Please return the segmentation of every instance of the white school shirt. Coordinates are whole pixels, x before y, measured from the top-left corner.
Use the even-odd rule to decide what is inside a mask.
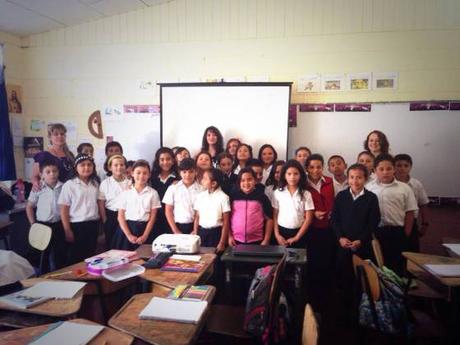
[[[324,176],[322,176],[317,183],[315,183],[309,179],[307,180],[309,185],[317,191],[319,192],[317,193],[321,193],[321,188],[324,181],[325,183],[325,179]]]
[[[305,218],[305,211],[314,210],[314,205],[310,191],[303,191],[303,201],[298,189],[291,196],[291,194],[286,187],[282,190],[275,190],[273,197],[272,207],[278,209],[278,219],[277,221],[280,226],[291,229],[295,229],[300,228]]]
[[[202,187],[196,182],[195,182],[187,188],[182,180],[177,183],[169,186],[164,196],[162,201],[167,205],[175,206],[173,211],[174,217],[175,222],[180,223],[192,223],[194,219],[194,205],[197,195],[202,191]]]
[[[98,194],[98,184],[91,182],[88,184],[85,183],[77,177],[67,181],[62,187],[62,190],[58,200],[58,204],[69,206],[69,210],[70,222],[77,222],[90,221],[99,219],[97,200]]]
[[[378,198],[381,217],[381,221],[379,226],[404,226],[404,223],[406,212],[418,210],[417,203],[414,194],[408,185],[395,179],[391,183],[387,184],[380,183],[377,179],[367,184],[366,189],[376,194]]]
[[[105,207],[112,211],[117,211],[119,202],[118,199],[121,193],[126,190],[130,188],[132,183],[130,179],[127,178],[121,181],[117,181],[112,175],[101,182],[99,187],[99,191],[98,200],[105,200]]]
[[[199,212],[199,225],[204,228],[211,228],[221,226],[223,225],[223,213],[231,211],[229,197],[219,188],[214,191],[215,192],[210,193],[206,190],[199,193],[197,197],[195,202],[194,209]]]
[[[339,192],[344,190],[348,188],[348,183],[347,179],[342,183],[341,183],[334,178],[334,176],[332,176],[334,191],[334,196],[338,196],[337,195]]]
[[[239,171],[242,169],[240,165],[237,165],[233,172],[235,175],[238,175]]]
[[[157,191],[150,186],[146,186],[141,192],[137,192],[134,186],[131,186],[128,190],[124,191],[120,194],[119,201],[118,209],[122,209],[125,210],[125,219],[133,221],[143,221],[145,222],[149,220],[151,210],[154,209],[161,208],[161,204],[159,196]]]
[[[263,175],[261,183],[265,185],[266,182],[268,178],[273,167],[273,165],[274,164],[270,165],[267,169],[263,168]]]
[[[349,190],[351,195],[353,199],[353,201],[357,200],[357,199],[365,194],[365,188],[363,188],[356,196],[353,192],[351,188]]]
[[[266,186],[265,189],[265,194],[268,198],[271,204],[273,204],[273,196],[276,189],[273,189],[273,185],[269,185],[271,186]]]
[[[418,206],[423,206],[429,204],[429,200],[425,189],[422,183],[418,180],[414,178],[410,177],[408,184],[411,188],[414,193]],[[416,211],[415,214],[415,218],[418,218],[418,211]]]
[[[41,188],[38,192],[31,191],[29,196],[28,201],[31,205],[37,208],[36,213],[36,220],[43,222],[48,222],[52,223],[57,222],[61,219],[60,212],[60,208],[58,204],[58,200],[62,189],[63,183],[58,181],[53,189],[45,183],[41,183]]]

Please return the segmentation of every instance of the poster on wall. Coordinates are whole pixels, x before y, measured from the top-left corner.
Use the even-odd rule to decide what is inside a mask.
[[[347,80],[347,85],[349,90],[352,91],[367,91],[371,89],[371,73],[355,73],[353,74],[349,74]]]
[[[374,72],[372,76],[373,82],[373,89],[376,90],[396,90],[398,85],[398,72],[376,73]]]
[[[9,113],[20,114],[22,113],[22,90],[21,86],[17,85],[7,84],[6,87],[7,92],[8,110]]]
[[[297,92],[300,93],[305,93],[320,92],[321,90],[321,78],[320,74],[312,74],[310,75],[306,75],[298,79],[297,84]]]
[[[43,137],[24,137],[24,142],[23,146],[24,150],[24,157],[27,158],[32,158],[38,153],[44,150],[44,142]]]
[[[11,119],[11,128],[14,146],[18,147],[22,147],[23,145],[23,118],[18,116],[12,116]]]
[[[345,82],[345,78],[344,74],[327,74],[322,76],[321,81],[321,90],[326,92],[337,91],[342,91],[344,88]]]
[[[124,114],[135,115],[144,115],[149,114],[154,115],[159,115],[160,111],[160,107],[159,105],[155,105],[149,104],[151,105],[123,105],[123,108]]]

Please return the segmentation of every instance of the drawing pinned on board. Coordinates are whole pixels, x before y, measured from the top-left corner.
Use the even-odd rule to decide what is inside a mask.
[[[313,74],[311,75],[306,75],[298,79],[297,84],[297,92],[300,93],[305,93],[320,92],[321,88],[321,78],[320,74]]]
[[[299,111],[302,112],[330,112],[334,111],[334,104],[300,104],[299,107]]]
[[[327,75],[323,75],[321,81],[321,90],[324,91],[342,91],[344,88],[345,83],[345,79],[344,74],[331,74]]]
[[[38,153],[42,151],[43,151],[44,146],[44,142],[43,137],[24,137],[24,145],[23,143],[24,151],[24,157],[27,158],[32,158]]]
[[[43,120],[31,120],[30,125],[30,130],[33,131],[37,132],[41,131],[44,127],[45,123]]]
[[[103,115],[108,117],[118,115],[122,115],[123,112],[122,107],[121,105],[116,105],[110,106],[112,105],[108,105],[103,107],[104,111],[103,110]]]
[[[101,116],[99,109],[90,115],[88,119],[88,128],[90,133],[95,137],[99,139],[103,139],[103,132]]]
[[[372,75],[373,85],[373,89],[376,90],[395,90],[397,89],[398,81],[398,73],[396,72],[388,72],[386,73],[373,73]]]
[[[151,105],[123,105],[123,109],[125,114],[136,114],[140,115],[144,114],[159,114],[160,112],[160,106],[158,105],[153,105],[149,104]]]
[[[10,113],[21,114],[22,112],[22,90],[21,86],[8,84],[6,86],[8,105],[8,112]]]
[[[348,77],[348,89],[352,91],[366,91],[370,90],[371,86],[371,73],[356,73],[354,74],[349,74]]]

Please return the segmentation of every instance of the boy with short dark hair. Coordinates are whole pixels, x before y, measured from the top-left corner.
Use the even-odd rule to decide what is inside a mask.
[[[347,176],[345,172],[347,168],[347,165],[343,157],[339,155],[332,155],[328,160],[328,170],[332,175],[335,197],[340,191],[344,190],[348,187]]]
[[[46,253],[48,257],[49,270],[52,271],[64,267],[66,263],[66,247],[65,236],[63,226],[61,221],[60,208],[58,204],[58,199],[62,189],[63,183],[58,180],[59,174],[59,169],[55,161],[43,160],[39,165],[41,180],[41,188],[38,192],[31,191],[26,207],[26,211],[27,217],[31,225],[37,222],[51,227],[52,231],[52,236]],[[37,210],[35,214],[35,206]]]
[[[332,275],[335,259],[336,243],[336,239],[330,223],[330,217],[334,203],[334,190],[333,183],[331,178],[323,175],[324,158],[319,154],[311,154],[306,161],[308,174],[307,179],[308,184],[307,190],[311,193],[315,208],[313,222],[306,234],[307,248],[307,262],[310,282],[315,281],[330,283],[332,279]]]
[[[261,160],[257,159],[250,159],[246,164],[246,166],[251,168],[254,172],[256,176],[256,190],[264,192],[265,190],[265,186],[262,182],[263,178],[263,169],[264,171],[263,163]]]
[[[163,198],[163,202],[165,205],[165,214],[169,225],[173,233],[180,234],[184,233],[189,235],[193,230],[193,225],[195,216],[194,205],[197,195],[203,190],[196,180],[196,168],[195,161],[190,158],[184,158],[180,163],[178,169],[182,180],[169,186]]]
[[[410,174],[413,164],[411,156],[407,154],[399,154],[395,156],[395,176],[397,180],[408,184],[414,193],[419,210],[419,212],[415,212],[415,217],[414,224],[410,239],[409,246],[410,251],[420,252],[419,237],[423,236],[426,232],[429,224],[428,219],[428,208],[429,200],[423,184],[418,180],[412,177]]]
[[[405,261],[401,253],[408,248],[408,240],[411,235],[414,219],[414,213],[418,209],[416,200],[413,192],[407,184],[398,181],[395,177],[395,166],[394,158],[388,154],[382,154],[376,157],[374,164],[376,176],[376,180],[372,181],[366,185],[366,188],[376,194],[379,200],[379,205],[381,216],[381,221],[375,233],[381,245],[385,263],[386,266],[390,268],[398,274],[403,275],[405,271]]]

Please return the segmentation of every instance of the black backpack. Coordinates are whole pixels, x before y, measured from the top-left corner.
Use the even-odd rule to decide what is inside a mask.
[[[270,309],[269,302],[270,293],[275,273],[276,268],[275,264],[257,269],[250,286],[247,298],[245,315],[244,328],[247,332],[259,338],[263,339],[267,337],[270,329],[269,310]]]

